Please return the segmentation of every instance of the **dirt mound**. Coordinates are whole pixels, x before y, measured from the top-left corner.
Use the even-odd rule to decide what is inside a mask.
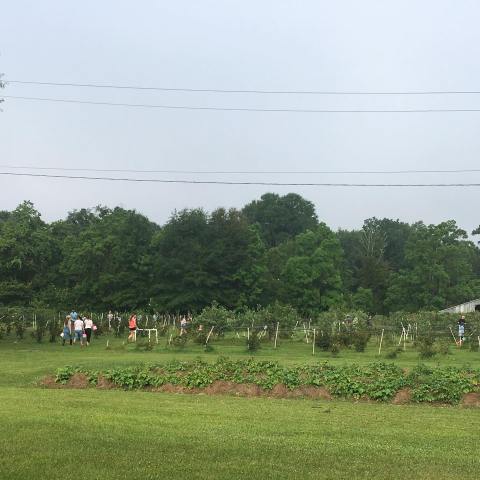
[[[67,383],[67,387],[69,388],[78,389],[83,389],[88,387],[89,383],[88,379],[86,375],[82,373],[76,373],[71,376],[71,377]]]
[[[206,387],[203,391],[208,395],[237,394],[237,386],[239,385],[233,382],[223,381],[215,381],[210,385]]]
[[[187,389],[184,388],[184,387],[168,383],[161,386],[154,390],[156,391],[168,393],[188,393]]]
[[[115,384],[111,381],[105,378],[104,376],[100,375],[97,380],[97,385],[96,385],[98,389],[102,389],[106,390],[113,389],[117,388]]]
[[[51,375],[43,378],[39,381],[39,385],[45,388],[61,388],[64,386],[55,382],[55,376]]]
[[[281,384],[276,384],[268,393],[267,391],[268,396],[270,396],[276,398],[291,398],[294,391],[287,388],[285,385]]]
[[[407,388],[403,389],[399,390],[394,397],[392,401],[393,404],[398,405],[406,404],[411,402],[411,396],[412,398],[411,389]]]
[[[323,387],[305,386],[296,389],[302,394],[301,396],[314,399],[332,400],[333,397],[327,389]]]
[[[469,407],[480,407],[480,393],[474,392],[470,393],[465,394],[461,402],[462,406]]]

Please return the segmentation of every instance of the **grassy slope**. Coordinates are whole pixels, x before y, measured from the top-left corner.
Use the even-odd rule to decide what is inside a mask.
[[[0,478],[17,479],[44,478],[74,479],[225,478],[290,478],[381,479],[397,477],[431,479],[478,478],[480,451],[477,441],[480,424],[480,412],[457,407],[399,406],[343,402],[316,402],[309,400],[286,400],[196,396],[110,391],[41,390],[33,386],[35,378],[66,364],[81,364],[102,367],[121,363],[126,364],[180,357],[195,357],[202,351],[193,349],[179,354],[161,350],[157,352],[107,351],[99,340],[89,351],[55,345],[38,346],[28,341],[16,344],[1,341],[0,346]],[[296,363],[313,360],[305,344],[283,346],[277,352],[264,348],[258,356]],[[476,353],[460,352],[446,358],[441,362],[479,364]],[[373,348],[366,354],[344,354],[333,362],[370,361],[375,357]],[[221,348],[204,358],[211,358],[228,350],[229,356],[243,355],[243,346]],[[413,352],[400,357],[398,363],[408,366],[417,363],[417,356]],[[323,353],[318,359],[330,358]],[[85,452],[76,457],[74,451]]]

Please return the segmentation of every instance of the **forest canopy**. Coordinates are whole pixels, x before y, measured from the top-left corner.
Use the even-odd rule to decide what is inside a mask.
[[[453,219],[433,226],[420,222],[409,224],[399,220],[370,218],[357,230],[333,230],[319,220],[313,204],[299,195],[266,193],[240,210],[220,208],[210,213],[200,209],[184,210],[173,213],[165,225],[159,226],[138,212],[117,207],[112,209],[101,206],[70,212],[64,220],[46,223],[31,202],[25,201],[12,211],[0,211],[0,306],[37,306],[65,309],[72,308],[96,310],[104,309],[127,310],[139,308],[168,312],[196,312],[215,302],[232,309],[270,305],[276,303],[291,305],[304,314],[313,314],[335,308],[353,308],[379,314],[395,311],[436,310],[480,296],[480,251]],[[471,234],[480,234],[480,227]]]

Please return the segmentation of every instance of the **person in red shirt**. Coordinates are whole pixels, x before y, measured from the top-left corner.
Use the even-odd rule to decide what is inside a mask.
[[[129,329],[130,333],[128,338],[127,341],[133,340],[134,341],[136,340],[137,320],[136,314],[132,314],[130,317],[129,322]]]

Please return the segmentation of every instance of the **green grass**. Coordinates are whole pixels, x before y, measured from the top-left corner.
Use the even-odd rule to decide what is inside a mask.
[[[58,367],[68,365],[104,368],[114,366],[136,364],[140,362],[156,363],[173,359],[191,359],[200,358],[213,361],[220,355],[236,358],[254,357],[259,360],[276,360],[284,364],[314,363],[321,361],[327,361],[333,364],[358,363],[365,364],[377,361],[393,362],[404,368],[410,368],[420,363],[431,365],[469,366],[480,368],[480,352],[472,352],[467,348],[459,349],[452,345],[449,355],[439,355],[427,360],[421,360],[416,350],[408,346],[406,351],[398,355],[396,359],[390,360],[385,357],[385,352],[394,347],[385,347],[381,356],[378,355],[378,346],[371,342],[366,352],[360,353],[350,350],[342,350],[336,358],[329,353],[317,350],[312,356],[312,345],[299,341],[283,340],[279,342],[278,349],[274,349],[272,343],[262,343],[262,348],[252,355],[246,351],[245,339],[226,338],[212,342],[214,348],[213,352],[205,353],[203,347],[190,342],[183,350],[167,347],[165,337],[159,339],[159,344],[150,352],[136,350],[134,345],[121,346],[124,340],[113,337],[108,338],[111,349],[106,349],[107,337],[103,336],[94,339],[90,347],[82,349],[78,345],[62,347],[59,342],[51,344],[47,341],[39,344],[29,337],[15,343],[9,339],[0,340],[0,359],[2,366],[0,370],[0,385],[23,385],[49,373],[53,373]]]
[[[89,350],[49,343],[38,345],[30,339],[15,344],[7,340],[0,340],[0,479],[17,479],[233,479],[240,478],[369,479],[408,478],[431,479],[477,479],[480,468],[480,448],[477,443],[480,426],[480,411],[458,407],[396,406],[387,404],[259,398],[209,397],[205,395],[179,395],[139,392],[84,390],[45,390],[34,386],[37,379],[67,364],[101,368],[181,358],[215,359],[220,353],[235,358],[246,356],[243,342],[216,344],[214,352],[206,354],[197,345],[182,352],[167,351],[163,344],[154,352],[116,349],[121,341],[114,341],[112,350],[105,350],[105,339],[97,338]],[[324,353],[312,357],[309,346],[299,343],[283,343],[278,350],[266,346],[255,355],[259,359],[276,359],[285,364],[328,359],[334,363],[348,362],[367,363],[376,358],[374,345],[364,354],[343,351],[338,359]],[[479,366],[480,354],[452,349],[454,354],[429,361],[435,363]],[[395,362],[406,367],[418,364],[418,353],[407,350]]]

